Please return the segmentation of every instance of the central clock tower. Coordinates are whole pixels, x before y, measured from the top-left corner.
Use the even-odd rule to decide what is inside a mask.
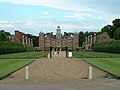
[[[57,41],[56,42],[57,50],[60,51],[61,45],[61,30],[59,25],[58,25],[56,30],[57,32],[56,33],[56,37]]]

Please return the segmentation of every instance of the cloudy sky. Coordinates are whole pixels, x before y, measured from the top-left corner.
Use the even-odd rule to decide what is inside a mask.
[[[109,24],[116,18],[120,18],[120,0],[0,0],[0,29],[3,29],[12,33],[14,33],[14,30],[18,30],[23,32],[35,35],[38,35],[40,31],[47,32],[56,32],[56,28],[58,24],[61,26],[62,32],[66,31],[67,32],[73,32],[78,31],[76,32],[83,31],[100,31],[100,30],[104,25]]]

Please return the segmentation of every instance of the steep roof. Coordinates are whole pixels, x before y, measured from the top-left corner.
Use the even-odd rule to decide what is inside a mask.
[[[107,38],[108,40],[112,40],[111,39],[107,33],[108,32],[103,32],[103,34],[99,35],[98,34],[96,39],[99,43],[103,38]]]

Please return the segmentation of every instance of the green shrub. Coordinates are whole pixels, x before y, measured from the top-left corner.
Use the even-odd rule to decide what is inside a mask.
[[[0,41],[0,54],[16,53],[21,52],[32,51],[33,49],[33,47],[29,46],[25,46],[21,43],[16,42],[4,41]]]
[[[95,44],[92,46],[92,50],[98,52],[103,52],[116,53],[120,53],[120,40],[111,40],[113,41],[105,42],[99,42]]]

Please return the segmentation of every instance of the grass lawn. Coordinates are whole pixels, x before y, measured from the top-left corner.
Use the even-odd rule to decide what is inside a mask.
[[[76,58],[81,58],[82,56],[82,60],[84,60],[89,63],[107,72],[119,78],[120,78],[120,54],[116,54],[110,53],[112,54],[108,53],[96,52],[73,52],[73,56],[78,57]]]
[[[80,58],[97,58],[95,57],[100,58],[120,58],[120,54],[109,53],[97,52],[79,52],[75,51],[74,53],[73,51],[73,56]]]
[[[2,58],[11,59],[37,59],[47,55],[49,53],[47,52],[24,52],[22,53],[18,53],[10,54],[0,55],[0,58],[4,59]]]
[[[17,61],[13,60],[6,61],[4,60],[0,60],[0,79],[1,79],[16,71],[31,63],[34,61],[28,60],[15,60]]]
[[[0,63],[0,79],[1,79],[18,70],[29,64],[33,62],[33,60],[1,60],[4,59],[37,59],[45,56],[49,53],[47,52],[22,52],[24,53],[20,53],[8,54],[0,55],[0,60],[1,58]]]
[[[105,71],[117,77],[120,77],[120,58],[84,58],[84,60],[93,65],[99,68],[100,68]]]

